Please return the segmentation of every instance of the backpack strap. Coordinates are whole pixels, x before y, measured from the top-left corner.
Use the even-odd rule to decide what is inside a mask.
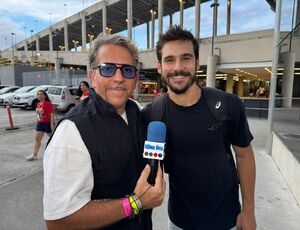
[[[231,143],[229,139],[230,126],[230,122],[231,118],[228,114],[228,107],[226,99],[223,91],[219,89],[208,87],[203,87],[202,89],[205,96],[205,101],[209,109],[216,121],[216,123],[211,126],[208,130],[208,131],[211,135],[215,134],[216,131],[221,128],[222,133],[224,142],[225,144],[227,157],[228,157],[233,170],[234,170],[235,178],[236,183],[239,183],[239,180],[238,175],[233,156],[231,149]]]
[[[154,101],[153,101],[151,105],[150,116],[150,121],[162,121],[166,108],[167,94],[165,93],[160,96],[156,97]]]
[[[223,91],[219,89],[207,87],[203,87],[202,89],[205,97],[205,101],[209,109],[216,121],[216,123],[211,126],[208,130],[211,134],[213,134],[220,128],[226,123],[224,122],[231,119],[228,115],[227,110],[227,104]]]

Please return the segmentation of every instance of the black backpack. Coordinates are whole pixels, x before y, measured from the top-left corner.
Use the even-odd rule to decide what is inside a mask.
[[[200,87],[204,95],[205,101],[208,107],[216,122],[209,128],[208,127],[208,132],[210,135],[214,135],[218,129],[222,129],[223,139],[225,143],[227,156],[228,157],[233,168],[234,169],[237,181],[238,183],[238,178],[234,160],[231,149],[231,143],[229,139],[230,123],[231,118],[229,117],[227,102],[223,91],[219,89],[208,87]],[[166,108],[167,94],[163,94],[155,99],[151,105],[150,114],[150,121],[162,121],[163,119]]]

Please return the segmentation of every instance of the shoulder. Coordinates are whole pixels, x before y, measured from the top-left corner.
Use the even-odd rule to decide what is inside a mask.
[[[245,116],[245,106],[242,100],[236,95],[224,92],[224,94],[226,101],[228,110],[227,110],[230,116],[233,117]]]

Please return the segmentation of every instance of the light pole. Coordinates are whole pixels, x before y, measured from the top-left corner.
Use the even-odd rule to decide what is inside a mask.
[[[66,8],[67,4],[66,3],[62,4],[64,5],[65,13],[65,21],[66,19]]]
[[[14,58],[14,37],[15,33],[12,32],[11,34],[12,36],[12,55]]]
[[[36,34],[38,31],[38,20],[35,20],[36,28]]]
[[[51,22],[51,17],[52,13],[50,11],[49,14],[49,23],[51,28],[52,23]]]
[[[26,41],[26,27],[22,27],[24,28],[24,37]]]
[[[32,42],[32,35],[34,31],[32,28],[30,31],[31,32],[30,43],[31,44],[30,48],[32,48],[32,55],[33,57],[33,53]]]

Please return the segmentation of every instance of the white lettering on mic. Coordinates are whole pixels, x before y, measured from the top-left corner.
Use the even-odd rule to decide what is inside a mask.
[[[149,141],[145,141],[144,148],[143,157],[145,158],[158,160],[162,160],[164,159],[164,155],[165,143],[153,142]]]

